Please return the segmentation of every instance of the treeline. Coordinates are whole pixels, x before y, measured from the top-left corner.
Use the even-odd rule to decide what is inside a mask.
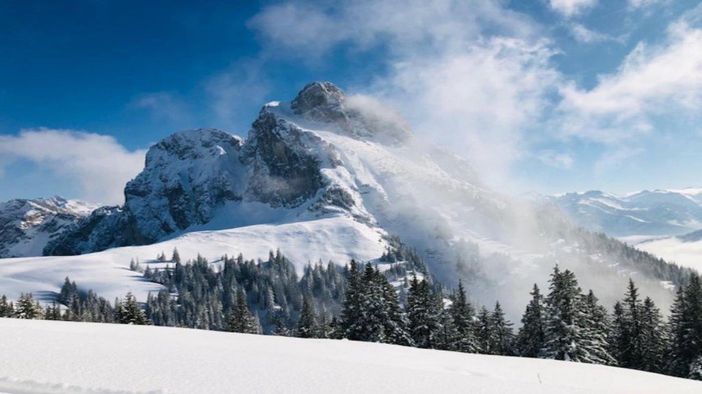
[[[267,261],[246,260],[241,256],[210,263],[201,258],[182,264],[176,250],[170,261],[160,255],[161,269],[142,269],[138,263],[132,263],[132,269],[143,272],[145,278],[162,284],[167,289],[149,296],[142,309],[131,294],[115,302],[116,307],[91,292],[81,293],[75,283],[67,279],[55,304],[43,309],[28,295],[24,295],[13,305],[0,297],[0,316],[162,325],[313,338],[337,338],[475,353],[554,359],[617,366],[702,380],[702,287],[699,276],[693,273],[678,289],[669,320],[665,321],[652,299],[641,296],[634,282],[630,281],[622,300],[614,304],[611,315],[591,290],[583,293],[573,272],[555,267],[549,279],[547,295],[535,284],[521,320],[521,327],[515,332],[498,302],[490,309],[473,307],[461,282],[454,291],[447,293],[424,273],[398,256],[385,255],[385,260],[399,263],[378,265],[352,262],[344,268],[332,264],[308,266],[299,279],[292,264],[279,252],[270,255]]]
[[[86,293],[79,292],[76,283],[66,278],[61,290],[55,301],[43,308],[39,302],[33,298],[32,293],[22,294],[16,303],[9,301],[5,295],[0,296],[0,317],[9,317],[23,319],[39,319],[106,323],[137,324],[143,325],[151,323],[131,292],[127,294],[123,300],[117,298],[113,305],[103,298],[97,296],[91,290]]]

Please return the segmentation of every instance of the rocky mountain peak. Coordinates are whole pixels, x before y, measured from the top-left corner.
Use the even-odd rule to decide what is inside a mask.
[[[28,199],[16,199],[0,203],[0,257],[41,255],[43,249],[47,242],[57,237],[63,232],[72,229],[80,219],[88,215],[95,207],[82,201],[68,200],[57,196],[48,198]]]
[[[300,91],[295,99],[291,103],[291,107],[296,114],[300,115],[324,109],[340,109],[344,103],[345,96],[342,90],[332,83],[326,82],[313,82],[308,84]]]
[[[341,89],[329,82],[312,82],[304,87],[293,100],[290,105],[293,113],[309,120],[318,122],[333,123],[346,130],[350,129],[350,121],[344,105],[345,100],[345,96]]]

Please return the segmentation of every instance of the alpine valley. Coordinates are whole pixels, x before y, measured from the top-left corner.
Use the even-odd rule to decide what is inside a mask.
[[[419,140],[393,111],[369,104],[364,97],[348,95],[329,82],[311,82],[290,102],[271,102],[263,106],[245,138],[215,129],[182,130],[154,144],[148,151],[143,171],[124,187],[124,205],[93,208],[88,205],[60,199],[11,201],[0,205],[0,289],[13,299],[28,291],[44,302],[56,297],[66,277],[110,300],[130,291],[140,300],[164,287],[129,269],[130,265],[156,263],[156,257],[177,249],[183,261],[200,257],[216,266],[227,256],[243,255],[246,259],[266,259],[272,251],[280,250],[301,275],[310,264],[321,261],[343,266],[353,260],[376,263],[385,269],[400,263],[419,267],[446,289],[455,287],[460,278],[476,303],[491,304],[500,299],[509,318],[518,319],[533,283],[543,284],[555,265],[575,271],[583,288],[594,290],[606,306],[619,299],[630,277],[665,311],[673,300],[672,285],[682,283],[687,271],[608,236],[578,227],[555,205],[512,198],[485,187],[468,161]],[[702,208],[689,200],[677,211],[660,214],[666,225],[648,233],[680,234],[702,220]],[[620,209],[604,195],[582,205],[580,196],[562,196],[559,205],[584,207],[589,212]],[[646,218],[616,219],[612,236],[627,235]],[[657,196],[629,196],[626,203],[650,204]],[[593,230],[603,230],[586,220],[574,221]]]

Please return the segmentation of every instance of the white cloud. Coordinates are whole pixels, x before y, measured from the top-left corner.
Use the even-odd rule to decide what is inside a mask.
[[[525,147],[525,134],[538,121],[547,103],[546,96],[559,77],[549,67],[550,51],[542,46],[529,44],[518,39],[495,39],[480,43],[476,43],[464,53],[446,55],[440,58],[411,60],[396,63],[390,76],[375,87],[376,93],[402,110],[409,118],[418,134],[450,147],[471,160],[476,169],[493,182],[500,184],[508,180],[510,165],[523,155]]]
[[[143,167],[145,150],[130,151],[121,145],[111,136],[68,130],[40,129],[23,130],[17,135],[0,136],[0,155],[3,159],[0,163],[0,176],[4,166],[18,160],[26,160],[65,179],[69,183],[76,183],[81,190],[80,198],[90,201],[114,204],[123,203],[123,188],[127,181],[136,176]]]
[[[578,23],[570,23],[568,26],[571,35],[579,42],[588,44],[609,41],[618,41],[619,39],[590,29],[582,24]]]
[[[554,10],[566,17],[571,17],[580,13],[587,9],[594,7],[597,3],[597,0],[549,0],[549,4],[553,10]]]
[[[561,91],[563,98],[559,108],[564,117],[562,121],[564,134],[606,142],[614,142],[648,133],[653,129],[651,118],[655,116],[669,116],[679,112],[694,113],[702,102],[702,30],[692,27],[684,18],[670,26],[666,41],[661,45],[653,46],[641,43],[630,53],[615,73],[601,76],[596,86],[588,90],[581,89],[572,84],[565,84]]]
[[[297,55],[301,57],[321,57],[337,44],[350,43],[357,51],[385,44],[385,48],[392,53],[415,53],[419,50],[435,49],[461,51],[467,40],[477,39],[485,28],[499,29],[502,34],[524,36],[534,33],[535,25],[522,15],[503,8],[500,1],[480,0],[438,0],[430,2],[418,0],[360,0],[352,2],[343,2],[334,7],[314,7],[296,2],[288,2],[266,7],[249,21],[249,27],[259,32],[272,52],[285,51],[285,55]]]

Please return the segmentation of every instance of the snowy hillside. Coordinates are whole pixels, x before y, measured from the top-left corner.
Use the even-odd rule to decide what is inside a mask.
[[[67,200],[60,197],[53,197],[44,199],[18,199],[0,203],[0,257],[29,256],[41,256],[46,244],[68,230],[75,226],[78,220],[90,214],[96,207],[84,202],[73,200]]]
[[[266,259],[270,252],[279,248],[296,264],[299,272],[309,263],[334,261],[345,262],[355,259],[365,261],[377,258],[384,252],[387,246],[377,231],[355,221],[341,217],[335,217],[310,221],[276,225],[257,225],[240,227],[228,230],[191,232],[176,238],[151,245],[115,248],[105,251],[75,256],[65,256],[30,258],[0,259],[0,292],[15,300],[23,292],[32,292],[40,301],[50,301],[60,289],[66,276],[77,282],[86,291],[90,289],[109,300],[123,296],[129,291],[133,292],[139,301],[145,301],[149,292],[156,292],[161,289],[160,285],[144,281],[141,274],[128,270],[131,259],[146,264],[154,261],[157,255],[163,252],[169,256],[175,247],[184,261],[201,255],[214,263],[225,255],[236,256],[241,253],[248,259]]]
[[[643,191],[622,196],[596,191],[590,191],[583,193],[569,193],[547,199],[557,205],[577,224],[589,229],[602,232],[635,243],[641,239],[684,234],[702,228],[702,189],[687,188],[689,189]]]
[[[222,393],[226,392],[255,393],[401,392],[406,393],[599,393],[702,393],[702,383],[655,374],[611,367],[546,360],[469,354],[349,341],[301,339],[158,327],[0,319],[0,392],[21,393],[88,393],[115,392]]]

